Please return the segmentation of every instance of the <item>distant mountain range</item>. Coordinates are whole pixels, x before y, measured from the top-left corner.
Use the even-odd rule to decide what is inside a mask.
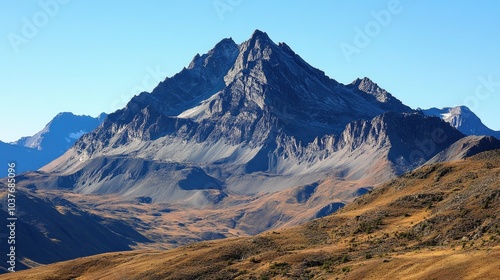
[[[81,211],[99,216],[118,217],[127,224],[124,229],[137,228],[141,238],[124,239],[120,246],[141,242],[142,236],[158,244],[175,246],[192,241],[257,234],[265,230],[294,225],[331,214],[360,195],[369,192],[384,182],[428,163],[460,159],[474,155],[482,151],[500,148],[500,140],[490,136],[474,136],[480,129],[471,130],[473,114],[457,113],[455,118],[435,110],[413,110],[368,78],[357,79],[349,84],[339,83],[307,63],[285,43],[274,43],[265,32],[256,30],[248,41],[238,44],[230,38],[221,41],[205,54],[197,54],[188,66],[175,75],[164,80],[150,93],[144,92],[136,96],[123,108],[104,118],[93,119],[92,127],[68,126],[77,122],[66,122],[57,129],[51,127],[32,137],[19,140],[13,148],[34,154],[51,151],[64,154],[35,172],[28,172],[20,176],[19,187],[38,196],[55,193],[68,199]],[[36,221],[39,231],[52,224],[47,215]],[[18,158],[19,167],[31,162],[27,156]],[[107,238],[113,238],[115,230],[102,232]],[[54,245],[46,240],[43,250],[49,250]],[[75,255],[58,256],[62,261]],[[44,145],[57,142],[56,149]],[[72,146],[72,139],[81,136]],[[46,264],[44,259],[32,260]],[[68,232],[69,236],[80,234]],[[108,247],[98,249],[115,250]]]
[[[0,149],[1,159],[3,163],[12,162],[16,162],[17,166],[17,172],[36,170],[49,163],[60,156],[70,148],[82,135],[95,129],[99,124],[103,122],[107,115],[104,113],[100,114],[96,119],[89,116],[78,116],[71,113],[61,113],[56,116],[46,125],[44,129],[32,136],[22,138],[12,143],[5,143],[0,141]],[[6,176],[6,170],[0,170],[0,177]]]
[[[470,109],[465,106],[458,106],[456,107],[448,107],[440,109],[436,108],[432,108],[424,110],[422,110],[425,115],[432,116],[440,117],[454,127],[463,133],[467,135],[484,135],[496,137],[498,139],[500,139],[500,131],[495,131],[489,128],[483,124],[479,117],[473,113]]]

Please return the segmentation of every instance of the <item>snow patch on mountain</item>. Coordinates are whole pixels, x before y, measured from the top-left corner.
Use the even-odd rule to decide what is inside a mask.
[[[8,145],[0,145],[0,153],[4,159],[11,161],[18,162],[18,172],[31,171],[37,170],[60,156],[65,152],[83,135],[88,131],[92,131],[102,123],[107,116],[104,112],[96,118],[88,116],[79,116],[65,112],[57,115],[39,132],[32,136],[22,138]],[[6,175],[6,171],[0,171],[0,176]]]
[[[446,107],[441,109],[437,108],[433,108],[422,110],[423,113],[430,116],[434,116],[439,117],[463,133],[467,135],[483,135],[492,136],[500,139],[500,131],[495,131],[489,128],[483,124],[480,118],[471,111],[468,107],[464,106],[457,106],[455,107]]]
[[[72,133],[69,134],[69,138],[77,140],[78,139],[86,133],[87,133],[86,131],[82,130],[80,130],[80,131]]]

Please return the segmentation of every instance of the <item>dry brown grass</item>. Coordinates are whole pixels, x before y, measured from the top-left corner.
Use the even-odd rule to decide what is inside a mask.
[[[36,268],[14,274],[4,275],[0,279],[338,279],[500,279],[500,150],[481,154],[468,160],[426,166],[385,184],[369,194],[359,198],[337,213],[293,228],[268,232],[252,237],[243,237],[194,244],[166,251],[137,251],[94,256]]]

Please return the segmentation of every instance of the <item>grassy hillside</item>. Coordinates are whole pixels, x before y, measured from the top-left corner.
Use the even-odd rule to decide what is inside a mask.
[[[100,255],[44,266],[13,274],[3,275],[1,279],[334,279],[500,279],[500,150],[480,154],[466,160],[425,166],[391,181],[373,191],[361,197],[334,214],[293,228],[269,232],[253,237],[245,237],[198,243],[167,251],[137,251]]]

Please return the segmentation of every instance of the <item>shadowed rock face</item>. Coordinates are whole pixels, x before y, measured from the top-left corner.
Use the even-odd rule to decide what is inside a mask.
[[[39,195],[32,193],[27,193],[18,189],[16,193],[17,214],[16,229],[16,250],[18,257],[16,270],[25,269],[33,264],[23,262],[29,260],[42,264],[47,264],[106,252],[131,250],[131,246],[139,242],[151,242],[130,226],[120,221],[109,218],[105,218],[80,210],[78,206],[62,198]],[[4,221],[8,217],[6,201],[6,194],[2,192],[2,198],[0,202],[0,216]],[[2,254],[0,269],[6,270],[6,254]],[[2,236],[1,249],[6,252],[9,245]],[[0,184],[5,190],[6,187]]]
[[[331,214],[335,212],[345,206],[345,204],[343,203],[338,202],[336,203],[332,203],[325,206],[319,210],[316,214],[315,218],[318,218],[326,216]]]

